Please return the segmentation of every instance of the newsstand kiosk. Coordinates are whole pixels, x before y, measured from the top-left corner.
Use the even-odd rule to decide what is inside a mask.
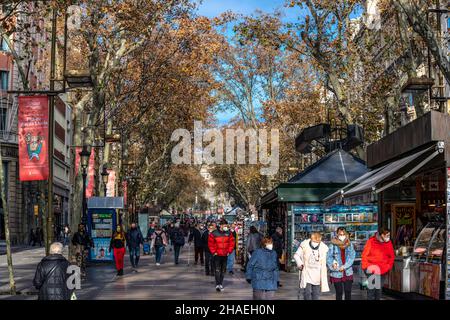
[[[89,261],[95,262],[114,261],[113,252],[109,252],[109,248],[112,235],[117,225],[121,223],[120,213],[119,210],[124,208],[124,201],[123,197],[92,197],[88,199],[88,221],[87,230],[94,243],[94,248],[91,248],[89,252]]]

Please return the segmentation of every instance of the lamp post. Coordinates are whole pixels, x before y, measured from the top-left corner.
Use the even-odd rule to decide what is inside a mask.
[[[106,165],[104,165],[101,173],[103,185],[104,185],[104,196],[107,197],[107,186],[109,175],[109,171],[108,173]]]
[[[82,173],[83,180],[82,209],[82,224],[86,225],[87,223],[87,216],[86,211],[87,207],[86,200],[86,190],[87,170],[91,153],[90,150],[88,150],[87,146],[83,146],[82,151],[79,153],[81,161]]]

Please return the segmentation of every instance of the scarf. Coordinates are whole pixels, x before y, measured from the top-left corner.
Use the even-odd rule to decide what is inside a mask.
[[[346,241],[341,241],[336,237],[331,240],[331,242],[332,244],[337,246],[341,249],[345,249],[350,245],[350,241],[347,236]]]

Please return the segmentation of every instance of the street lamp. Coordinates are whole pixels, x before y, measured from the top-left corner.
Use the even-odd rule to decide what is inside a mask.
[[[104,195],[106,198],[107,194],[107,186],[109,175],[109,171],[108,173],[106,165],[104,165],[101,173],[102,179],[104,186]]]
[[[87,170],[91,153],[88,149],[87,146],[83,146],[82,151],[79,153],[81,161],[82,173],[83,180],[82,209],[82,224],[86,225],[87,223],[87,216],[86,211],[87,207],[86,202],[86,190]]]

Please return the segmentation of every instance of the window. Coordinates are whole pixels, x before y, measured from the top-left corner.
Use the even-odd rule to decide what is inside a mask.
[[[0,90],[8,90],[9,86],[9,72],[7,71],[0,71]]]
[[[0,51],[4,51],[9,52],[9,47],[5,40],[2,38],[4,37],[0,38]]]
[[[7,109],[5,108],[0,108],[0,132],[6,130],[6,125],[7,113]]]

